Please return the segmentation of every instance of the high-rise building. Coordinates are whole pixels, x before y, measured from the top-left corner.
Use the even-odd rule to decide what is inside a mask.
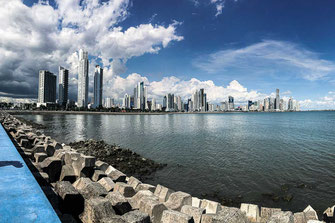
[[[77,104],[78,102],[78,107],[87,107],[88,102],[89,80],[88,71],[89,69],[88,52],[83,50],[84,49],[80,49],[79,52],[79,57],[78,76],[78,99]]]
[[[200,111],[207,111],[207,103],[206,94],[204,93],[204,89],[202,89],[204,88],[200,89],[198,99],[199,97],[199,106],[198,106]]]
[[[40,70],[39,73],[39,82],[38,99],[38,103],[45,103],[49,102],[54,103],[56,100],[56,76],[52,73],[46,70]]]
[[[147,98],[146,96],[147,92],[147,88],[144,86],[144,82],[139,82],[135,88],[134,89],[134,108],[137,109],[141,109],[139,110],[144,111],[146,109],[147,105],[146,100],[147,102]]]
[[[167,96],[164,96],[163,98],[163,102],[162,109],[166,109],[167,107]]]
[[[174,111],[174,94],[167,94],[166,97],[167,101],[166,99],[166,111]]]
[[[156,109],[156,101],[154,97],[152,100],[151,107],[151,111],[155,111]]]
[[[288,101],[288,109],[289,111],[293,111],[294,109],[293,104],[293,100],[291,96]]]
[[[280,109],[280,102],[279,89],[276,89],[276,93],[275,106],[275,110],[279,111]]]
[[[234,97],[230,96],[228,98],[228,110],[234,110]]]
[[[123,100],[123,102],[122,107],[125,108],[131,108],[131,96],[127,94],[125,94]]]
[[[59,67],[59,75],[58,80],[59,78],[58,84],[59,88],[58,100],[59,98],[58,103],[63,106],[67,106],[66,105],[68,98],[68,70],[60,66]]]
[[[102,106],[102,102],[103,86],[103,69],[98,65],[97,64],[95,68],[94,81],[94,89],[93,93],[94,97],[94,107],[97,108]]]
[[[106,98],[105,101],[105,107],[107,108],[111,108],[114,104],[114,99],[110,98]]]

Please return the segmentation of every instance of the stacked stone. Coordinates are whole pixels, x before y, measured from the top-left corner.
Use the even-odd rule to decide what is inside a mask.
[[[60,143],[21,122],[11,115],[0,113],[0,120],[6,130],[16,143],[19,151],[22,155],[57,212],[63,222],[80,222],[89,223],[93,222],[144,223],[223,223],[237,223],[262,222],[275,223],[313,223],[320,222],[314,209],[309,206],[301,212],[295,213],[274,208],[260,208],[256,205],[243,203],[240,208],[226,207],[217,202],[193,197],[187,193],[170,189],[161,185],[156,186],[143,183],[134,177],[128,177],[123,173],[107,163],[97,160],[91,156],[86,156],[77,152],[70,147]],[[334,219],[334,206],[325,211],[324,215],[326,219]]]

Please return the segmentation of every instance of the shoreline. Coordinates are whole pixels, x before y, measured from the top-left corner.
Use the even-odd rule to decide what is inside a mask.
[[[334,110],[320,110],[298,111],[282,111],[278,112],[274,111],[269,112],[265,112],[237,111],[230,111],[224,112],[226,111],[206,112],[119,112],[97,111],[47,111],[27,110],[0,110],[0,111],[5,112],[9,114],[16,115],[14,114],[23,115],[29,114],[36,115],[54,114],[75,115],[164,115],[183,114],[187,115],[198,114],[241,114],[248,113],[255,114],[276,113],[286,113],[307,112],[315,112],[326,111],[324,112],[330,111],[334,112]]]

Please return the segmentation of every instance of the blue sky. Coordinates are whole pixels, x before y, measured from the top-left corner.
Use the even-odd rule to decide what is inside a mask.
[[[335,108],[335,30],[335,2],[330,0],[252,0],[144,0],[113,0],[100,2],[95,5],[89,0],[81,1],[77,8],[73,3],[66,5],[67,0],[42,2],[25,0],[26,10],[34,12],[37,8],[46,9],[51,6],[55,19],[41,25],[40,20],[36,21],[39,35],[45,35],[46,42],[37,47],[26,49],[32,51],[28,54],[53,55],[34,66],[29,64],[29,72],[40,69],[44,66],[56,73],[56,66],[52,64],[50,57],[68,66],[72,72],[72,97],[75,98],[76,77],[74,55],[70,57],[79,47],[87,48],[91,56],[91,64],[98,63],[107,68],[105,95],[120,99],[124,93],[131,93],[134,83],[139,80],[144,80],[151,89],[149,93],[151,97],[158,98],[170,91],[187,98],[196,87],[205,87],[213,95],[211,99],[215,103],[224,100],[230,93],[242,102],[250,98],[255,100],[271,95],[278,87],[286,98],[291,96],[300,101],[304,108]],[[63,37],[66,28],[71,28],[76,32],[68,41],[73,40],[73,44],[68,44],[64,38],[50,37],[47,32]],[[101,15],[115,15],[97,23],[97,30],[88,25],[97,18],[94,9],[100,9]],[[0,96],[24,97],[24,94],[15,94],[14,88],[2,90],[0,81]],[[28,82],[26,91],[27,97],[35,97],[37,90],[27,90],[36,86],[35,82]],[[83,20],[86,24],[80,22],[80,10],[85,12],[86,3],[94,6],[86,11],[91,14]],[[1,75],[15,81],[15,72],[8,74],[0,67]],[[1,8],[21,8],[19,3],[11,7],[9,3]],[[91,37],[97,33],[106,28],[99,37]],[[118,5],[104,9],[103,4]],[[57,30],[47,30],[52,26],[57,26]],[[19,64],[29,63],[21,59]],[[66,56],[59,55],[63,53],[69,54]],[[13,46],[12,42],[7,46]]]

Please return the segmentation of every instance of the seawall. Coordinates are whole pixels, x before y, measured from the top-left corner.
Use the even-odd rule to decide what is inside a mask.
[[[315,210],[309,206],[297,213],[274,208],[260,207],[256,205],[243,203],[240,208],[226,207],[217,202],[193,197],[189,194],[179,191],[174,191],[161,185],[151,185],[141,181],[132,176],[128,176],[107,163],[98,160],[94,157],[81,154],[69,146],[58,142],[50,137],[43,134],[38,130],[20,121],[7,113],[0,113],[0,121],[12,139],[14,143],[18,145],[18,150],[33,173],[36,179],[44,191],[53,207],[63,222],[160,222],[164,223],[183,222],[201,222],[206,223],[223,222],[228,223],[243,222],[267,222],[271,223],[280,222],[294,223],[321,222]],[[327,209],[323,218],[327,222],[333,221],[334,206]]]

